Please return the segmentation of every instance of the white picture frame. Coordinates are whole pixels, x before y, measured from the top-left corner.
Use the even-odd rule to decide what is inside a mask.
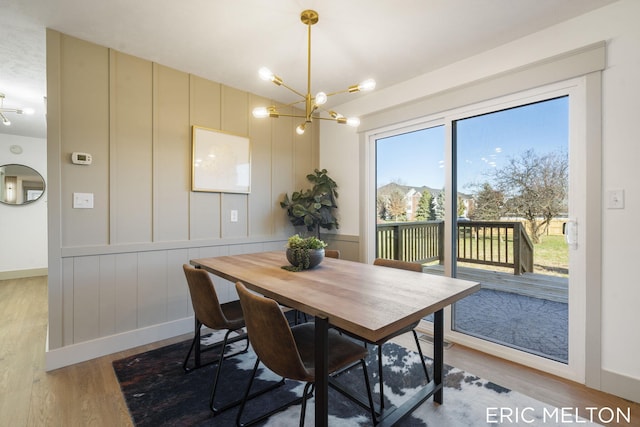
[[[199,192],[239,193],[250,194],[251,172],[250,138],[222,131],[193,125],[192,131],[192,191]]]

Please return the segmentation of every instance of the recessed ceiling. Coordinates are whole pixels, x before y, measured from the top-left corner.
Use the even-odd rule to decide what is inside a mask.
[[[224,1],[218,0],[191,0],[183,2],[164,0],[30,0],[4,0],[0,21],[0,93],[6,93],[5,107],[29,107],[37,110],[34,116],[11,116],[12,126],[0,126],[0,133],[46,138],[45,27],[67,34],[284,103],[293,101],[289,92],[258,79],[258,67],[266,66],[283,78],[286,84],[306,93],[306,28],[300,21],[301,10],[314,9],[319,13],[319,21],[312,29],[312,92],[341,90],[366,78],[374,78],[381,89],[546,28],[611,3],[616,0],[418,0],[379,1],[357,0],[281,0],[270,2],[263,0]],[[345,95],[332,100],[333,104],[346,101]]]

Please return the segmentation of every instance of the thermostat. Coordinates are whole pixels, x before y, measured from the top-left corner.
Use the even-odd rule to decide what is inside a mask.
[[[86,165],[90,165],[92,162],[92,158],[91,154],[78,152],[73,152],[71,156],[71,159],[73,164]]]

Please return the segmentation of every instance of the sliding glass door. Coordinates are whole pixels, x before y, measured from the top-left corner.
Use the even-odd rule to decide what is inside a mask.
[[[441,265],[442,232],[444,223],[444,184],[445,180],[444,167],[444,125],[420,125],[416,130],[376,138],[376,257],[399,260],[437,266]]]
[[[468,335],[563,363],[568,363],[568,318],[569,250],[564,235],[568,219],[569,182],[568,135],[568,95],[473,116],[453,121],[457,187],[471,196],[463,216],[457,217],[456,252],[456,277],[481,282],[482,290],[453,306],[452,330]]]
[[[586,252],[578,225],[587,223],[584,201],[588,181],[584,162],[585,154],[586,90],[581,79],[565,82],[464,107],[369,134],[369,175],[375,182],[375,190],[370,193],[368,226],[371,258],[384,257],[423,263],[425,273],[442,274],[481,282],[482,290],[445,311],[447,339],[578,381],[584,381],[585,361]],[[423,323],[426,333],[430,324]]]

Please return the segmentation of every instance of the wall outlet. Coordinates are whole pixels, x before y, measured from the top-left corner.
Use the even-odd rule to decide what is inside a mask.
[[[238,211],[236,210],[231,210],[230,213],[230,221],[233,222],[238,222]]]

